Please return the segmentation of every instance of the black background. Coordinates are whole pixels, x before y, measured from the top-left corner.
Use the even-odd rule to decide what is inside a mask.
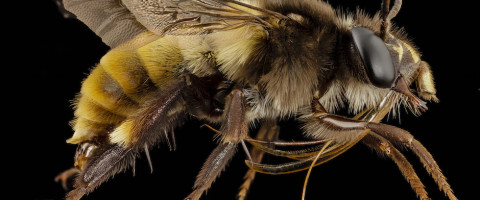
[[[68,123],[74,116],[70,103],[80,88],[80,84],[94,65],[108,49],[86,26],[75,20],[64,19],[52,1],[35,1],[27,6],[30,10],[16,14],[19,18],[26,17],[8,31],[19,38],[6,38],[6,42],[20,41],[12,50],[18,58],[16,63],[7,66],[15,72],[4,74],[4,80],[9,78],[5,99],[9,101],[5,109],[15,108],[15,112],[7,112],[8,119],[3,126],[14,127],[14,131],[5,131],[5,135],[15,137],[4,142],[13,146],[7,150],[6,165],[12,169],[6,172],[14,176],[9,185],[23,191],[15,193],[16,199],[63,199],[64,190],[52,179],[60,172],[72,166],[75,146],[64,143],[73,133]],[[440,4],[433,0],[421,1],[405,0],[402,9],[394,21],[405,28],[423,54],[422,58],[432,65],[437,87],[440,104],[429,103],[429,111],[418,117],[402,113],[400,125],[397,119],[388,121],[409,131],[429,149],[446,176],[459,199],[474,199],[479,177],[477,160],[479,151],[477,145],[480,93],[480,74],[478,68],[478,38],[474,14],[468,6],[455,3]],[[117,175],[84,199],[182,199],[190,193],[196,174],[214,146],[212,131],[198,127],[203,123],[195,120],[176,130],[177,151],[170,153],[165,144],[151,152],[155,171],[151,175],[144,156],[137,161],[137,174],[134,178],[130,171]],[[336,159],[313,169],[307,192],[307,199],[416,199],[415,194],[391,160],[380,157],[360,143]],[[305,172],[278,176],[258,174],[249,195],[251,200],[262,199],[300,199]],[[245,155],[240,151],[203,199],[234,199],[243,176],[247,169],[243,162]],[[404,151],[425,185],[431,199],[446,199],[414,155],[408,151]],[[356,5],[373,13],[380,7],[380,1],[356,0],[345,1],[339,0],[330,3],[354,10]],[[275,158],[268,157],[265,161],[270,161]]]

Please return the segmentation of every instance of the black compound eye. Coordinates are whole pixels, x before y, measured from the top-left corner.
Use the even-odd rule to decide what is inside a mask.
[[[352,32],[353,40],[359,52],[365,66],[368,77],[372,84],[378,87],[385,88],[390,88],[392,85],[395,78],[396,72],[395,68],[392,61],[391,56],[383,40],[377,36],[376,36],[374,32],[366,28],[360,27],[355,27],[351,30]]]

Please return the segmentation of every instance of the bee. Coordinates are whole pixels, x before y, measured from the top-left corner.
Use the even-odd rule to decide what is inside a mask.
[[[245,162],[250,169],[238,195],[238,199],[244,199],[256,172],[271,174],[282,174],[311,169],[336,157],[361,141],[371,148],[392,159],[397,165],[420,199],[428,199],[427,192],[412,166],[397,148],[406,147],[415,153],[443,192],[451,199],[456,199],[441,170],[425,147],[408,132],[400,128],[379,122],[389,113],[395,113],[398,108],[404,106],[417,115],[428,109],[425,101],[438,101],[431,70],[402,29],[394,26],[392,20],[400,10],[401,0],[395,0],[392,7],[389,0],[383,0],[380,11],[372,17],[359,10],[355,14],[333,9],[327,2],[312,0],[259,0],[255,1],[209,0],[63,0],[64,6],[98,35],[111,49],[85,79],[74,104],[75,118],[72,122],[74,134],[67,142],[78,145],[75,157],[75,168],[62,173],[58,178],[64,180],[76,173],[75,188],[67,194],[67,199],[78,199],[91,192],[112,176],[130,167],[134,168],[136,158],[144,152],[150,162],[149,149],[162,141],[175,150],[175,138],[173,130],[191,116],[220,126],[215,130],[218,145],[206,160],[195,181],[193,192],[185,198],[190,200],[199,199],[224,169],[239,148],[244,148],[248,158]],[[279,129],[276,123],[282,119],[295,119],[302,123],[301,129],[307,141],[283,142],[278,140]],[[290,158],[295,161],[279,164],[262,164],[262,158],[265,153]],[[261,125],[254,139],[249,135],[249,127],[255,124]],[[346,115],[335,114],[346,108],[350,113]],[[246,148],[246,141],[254,147],[251,151]],[[410,85],[417,86],[413,93]]]

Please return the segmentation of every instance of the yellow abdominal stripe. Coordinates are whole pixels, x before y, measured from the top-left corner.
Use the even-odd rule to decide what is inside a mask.
[[[144,70],[146,70],[150,79],[151,79],[158,88],[162,88],[169,82],[177,75],[177,70],[178,70],[183,59],[180,50],[178,46],[169,41],[169,37],[163,37],[141,48],[136,51],[138,57],[141,61],[143,65]]]
[[[87,97],[91,100],[96,104],[102,107],[110,112],[123,116],[127,116],[137,108],[136,103],[127,97],[123,91],[123,90],[118,84],[104,69],[102,65],[98,65],[91,73],[85,81],[83,82],[81,92],[81,96],[79,101],[83,101]]]
[[[227,76],[233,76],[240,65],[244,64],[248,59],[252,48],[257,45],[254,38],[265,37],[262,30],[251,30],[259,27],[245,26],[237,29],[211,34],[212,38],[200,38],[176,36],[165,36],[134,50],[126,50],[122,48],[113,49],[103,56],[100,62],[83,83],[80,96],[77,100],[75,113],[76,119],[73,123],[75,132],[72,138],[67,141],[71,143],[85,142],[99,134],[104,134],[109,126],[109,132],[110,142],[122,145],[130,145],[135,139],[132,130],[134,126],[133,121],[128,119],[138,110],[150,93],[152,86],[160,89],[164,87],[181,73],[181,66],[186,63],[193,63],[204,68],[203,73],[208,74],[210,69],[214,71],[216,66],[220,66],[219,70]],[[206,50],[195,53],[181,50],[197,43],[202,44],[196,48]],[[150,85],[145,83],[150,80]],[[202,65],[202,61],[208,63]],[[215,52],[210,51],[215,48]]]
[[[143,68],[140,59],[136,56],[136,52],[114,51],[110,51],[107,55],[102,58],[100,62],[104,69],[116,82],[121,88],[125,94],[133,100],[138,102],[142,98],[136,95],[139,87],[144,83],[147,78],[147,74]]]
[[[178,73],[179,65],[183,59],[179,48],[166,38],[161,38],[137,50],[136,51],[136,55],[141,63],[142,68],[148,75],[151,81],[159,88],[165,87]],[[132,131],[134,124],[133,120],[125,120],[109,134],[110,142],[113,143],[125,146],[129,146],[135,138]],[[136,72],[131,70],[130,70],[130,72]],[[135,89],[135,86],[131,87]]]
[[[76,144],[88,141],[101,134],[108,134],[106,130],[110,131],[111,142],[126,145],[130,143],[132,139],[131,130],[132,126],[131,121],[124,121],[137,110],[151,90],[152,85],[144,84],[149,81],[159,88],[163,87],[169,82],[178,74],[179,64],[183,59],[178,47],[165,38],[161,38],[135,50],[113,49],[103,56],[98,65],[93,69],[88,77],[84,80],[80,94],[75,103],[75,118],[72,122],[75,133],[67,142]]]

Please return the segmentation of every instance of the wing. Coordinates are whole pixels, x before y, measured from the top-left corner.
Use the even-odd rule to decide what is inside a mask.
[[[142,34],[142,41],[135,41],[138,43],[144,44],[164,35],[180,35],[203,34],[218,31],[232,29],[248,24],[258,24],[264,26],[271,26],[264,20],[267,16],[272,17],[282,17],[280,14],[258,8],[251,5],[240,2],[228,0],[64,0],[64,5],[67,10],[73,13],[84,23],[98,35],[109,46],[114,47],[136,38]]]
[[[134,15],[117,0],[64,0],[65,9],[76,15],[77,18],[84,23],[101,38],[102,38],[103,42],[111,47],[115,47],[125,42],[130,40],[143,33],[145,34],[149,32],[143,25],[136,20]]]

